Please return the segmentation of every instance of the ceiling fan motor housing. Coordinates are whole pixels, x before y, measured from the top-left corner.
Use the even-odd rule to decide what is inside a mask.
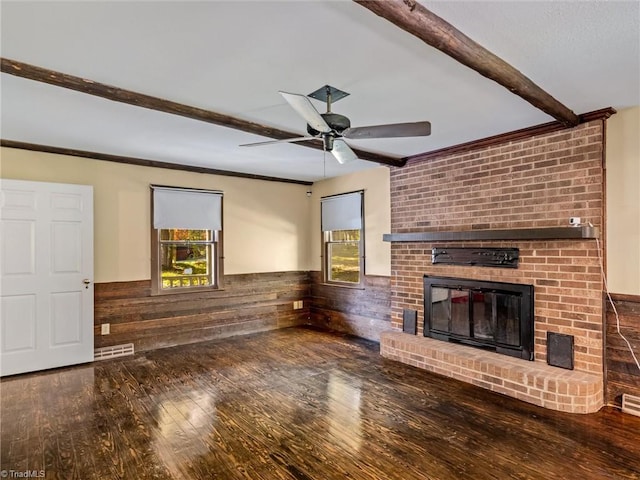
[[[351,126],[350,121],[347,117],[336,113],[329,112],[320,114],[331,129],[339,134]],[[310,135],[314,136],[318,136],[322,133],[307,125],[307,131]]]

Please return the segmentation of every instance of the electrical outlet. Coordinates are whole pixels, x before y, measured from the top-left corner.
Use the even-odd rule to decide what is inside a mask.
[[[110,333],[110,324],[108,323],[104,323],[102,324],[101,325],[101,335],[109,335]]]
[[[293,304],[293,309],[295,310],[302,309],[303,307],[303,301],[294,301]]]
[[[570,217],[569,220],[569,224],[575,227],[579,227],[581,224],[581,218],[579,217]]]

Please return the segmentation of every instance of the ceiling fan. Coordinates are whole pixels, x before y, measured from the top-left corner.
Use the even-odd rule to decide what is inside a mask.
[[[357,159],[357,156],[344,139],[368,139],[401,137],[428,136],[431,132],[431,125],[429,121],[378,125],[352,128],[349,119],[345,116],[331,112],[332,103],[345,97],[350,94],[329,85],[325,85],[307,96],[293,93],[279,92],[289,104],[307,123],[308,136],[246,144],[239,146],[257,146],[278,143],[286,143],[310,140],[322,140],[325,151],[331,152],[338,162],[342,164]],[[326,112],[322,114],[318,112],[309,99],[309,97],[326,102]]]

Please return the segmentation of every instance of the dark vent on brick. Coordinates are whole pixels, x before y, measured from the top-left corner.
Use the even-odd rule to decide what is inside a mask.
[[[573,370],[574,366],[574,336],[552,332],[547,332],[547,362],[549,365]]]
[[[417,333],[417,310],[405,309],[403,311],[403,332],[414,335]]]

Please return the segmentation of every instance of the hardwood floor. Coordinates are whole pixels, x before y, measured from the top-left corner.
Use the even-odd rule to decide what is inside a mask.
[[[640,419],[608,408],[591,415],[569,415],[544,409],[379,357],[377,343],[301,327],[280,330],[147,352],[136,356],[1,380],[1,470],[42,471],[48,479],[268,479],[323,480],[348,478],[377,480],[444,479],[640,479]]]

